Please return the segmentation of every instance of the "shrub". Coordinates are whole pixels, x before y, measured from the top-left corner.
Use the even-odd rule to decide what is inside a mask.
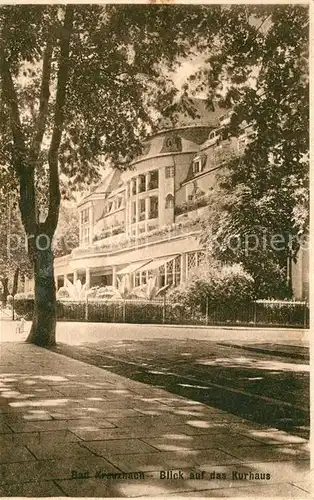
[[[69,298],[70,296],[69,292],[66,287],[60,287],[56,294],[57,299]]]
[[[214,263],[210,266],[201,266],[190,273],[190,281],[187,286],[187,304],[192,308],[198,309],[204,313],[208,305],[210,311],[222,305],[229,308],[236,308],[236,307],[252,301],[254,294],[254,280],[239,264],[222,266]]]
[[[34,299],[32,298],[16,298],[14,304],[14,308],[17,315],[23,317],[27,320],[31,320],[33,315],[34,303]]]

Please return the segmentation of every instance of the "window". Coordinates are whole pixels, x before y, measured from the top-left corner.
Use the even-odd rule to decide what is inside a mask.
[[[159,267],[159,287],[162,287],[166,285],[179,285],[180,281],[180,270],[181,272],[180,255],[174,259]]]
[[[84,244],[89,243],[89,228],[87,227],[88,228],[84,228],[83,232],[83,236],[82,241]]]
[[[197,267],[198,265],[197,252],[190,252],[192,253],[188,253],[187,260],[187,268],[189,272],[192,269]]]
[[[140,175],[139,178],[139,193],[144,192],[145,192],[146,188],[146,180],[145,175]]]
[[[134,194],[135,196],[137,192],[136,179],[133,179],[131,182],[131,189],[132,197]]]
[[[168,194],[166,198],[166,201],[165,208],[173,208],[174,206],[174,198],[172,194]]]
[[[193,173],[195,174],[199,174],[197,173],[201,172],[202,168],[201,164],[201,160],[202,159],[198,158],[194,160],[193,161]]]
[[[181,260],[180,256],[177,256],[175,260],[174,267],[174,282],[175,286],[178,286],[180,284],[181,272]]]
[[[152,196],[154,197],[150,197],[150,208],[149,217],[150,219],[157,218],[158,218],[158,197],[156,196]]]
[[[158,170],[153,170],[155,171],[151,171],[150,174],[149,189],[157,189],[158,187]]]
[[[145,219],[145,210],[146,212],[145,205],[145,199],[141,199],[140,201],[139,199],[139,219],[140,221]]]
[[[136,201],[132,202],[132,223],[136,222],[136,202],[134,202]]]
[[[165,168],[165,176],[166,178],[170,178],[174,177],[174,166],[168,166],[166,167]]]
[[[85,209],[81,212],[81,223],[84,224],[88,222],[89,222],[89,208]]]

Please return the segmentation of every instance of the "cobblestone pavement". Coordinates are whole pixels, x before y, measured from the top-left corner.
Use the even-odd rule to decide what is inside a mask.
[[[311,479],[307,439],[252,422],[229,413],[120,376],[103,369],[31,345],[11,342],[1,344],[0,409],[0,439],[1,443],[0,492],[2,496],[20,496],[127,497],[172,495],[210,497],[288,497],[311,498]]]

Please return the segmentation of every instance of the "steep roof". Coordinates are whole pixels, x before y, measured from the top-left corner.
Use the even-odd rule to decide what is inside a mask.
[[[216,103],[209,103],[208,100],[190,97],[186,94],[184,94],[179,101],[165,109],[164,116],[157,123],[158,128],[160,131],[172,128],[191,127],[207,127],[214,128],[219,126],[219,118],[226,114],[227,110],[219,107]]]
[[[93,199],[94,197],[99,198],[99,195],[104,195],[104,197],[108,196],[111,192],[117,188],[119,179],[121,174],[120,171],[112,169],[107,169],[109,170],[105,178],[86,196],[79,202],[78,207]]]

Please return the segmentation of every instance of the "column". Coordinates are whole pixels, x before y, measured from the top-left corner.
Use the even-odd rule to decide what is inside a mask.
[[[138,237],[138,231],[139,213],[139,186],[140,180],[139,175],[136,179],[136,237]]]
[[[112,285],[115,287],[117,287],[117,283],[116,270],[116,266],[114,266],[116,265],[112,266]]]
[[[65,285],[67,278],[67,274],[64,274],[63,279],[64,279],[64,283],[63,286],[67,286]]]
[[[149,208],[150,210],[149,202],[149,198],[147,195],[147,198],[145,200],[145,230],[146,232],[148,228],[149,214]]]
[[[78,278],[78,272],[79,271],[75,270],[73,272],[73,284],[75,285],[76,282]]]
[[[89,208],[89,244],[92,244],[93,238],[93,208],[91,205]]]
[[[128,183],[127,183],[125,191],[124,207],[125,221],[124,219],[125,231],[126,235],[130,234],[129,233],[129,211],[128,206],[129,206],[128,187]]]
[[[90,287],[90,268],[86,268],[85,272],[86,276],[86,289],[88,290]]]

